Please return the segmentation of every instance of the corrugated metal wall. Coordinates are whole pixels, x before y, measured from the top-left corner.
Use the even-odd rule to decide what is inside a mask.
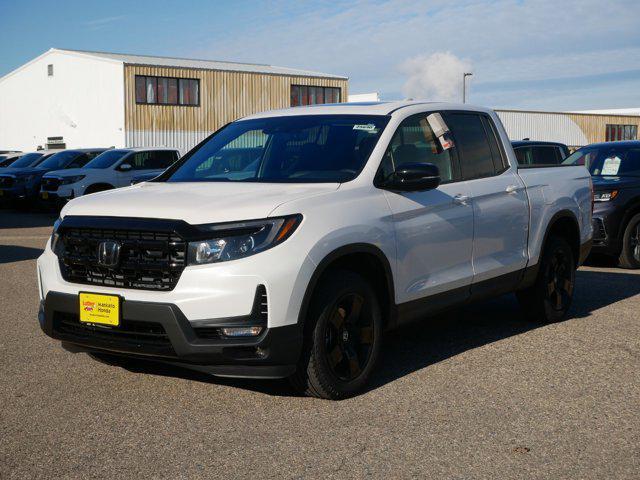
[[[525,139],[551,141],[563,143],[569,146],[581,146],[590,143],[581,128],[570,118],[566,114],[558,113],[527,112],[511,111],[497,111],[496,112],[503,123],[510,139],[515,140],[520,140]]]
[[[637,125],[640,131],[640,116],[589,114],[522,111],[504,110],[496,110],[506,129],[510,139],[517,140],[528,138],[532,140],[553,141],[563,143],[571,147],[578,147],[593,143],[606,141],[606,124],[623,125]]]
[[[125,129],[127,146],[172,146],[186,151],[192,147],[209,134],[229,122],[253,113],[273,109],[290,107],[290,89],[292,84],[332,87],[341,88],[341,98],[344,102],[348,96],[347,80],[316,77],[304,77],[237,72],[126,65],[125,70]],[[145,75],[200,79],[200,106],[138,105],[135,101],[135,75]]]

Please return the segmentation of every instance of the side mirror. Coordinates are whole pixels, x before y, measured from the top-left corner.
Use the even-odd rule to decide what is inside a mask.
[[[119,165],[118,169],[121,171],[128,171],[132,169],[132,165],[128,163],[123,163]]]
[[[389,189],[394,190],[407,192],[431,190],[436,188],[440,185],[441,179],[438,167],[430,163],[413,163],[402,165],[392,174],[384,186]]]

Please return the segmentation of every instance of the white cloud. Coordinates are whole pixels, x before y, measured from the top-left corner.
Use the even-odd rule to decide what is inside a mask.
[[[407,78],[402,88],[403,95],[408,98],[421,99],[436,101],[460,101],[461,95],[463,73],[472,71],[470,62],[462,60],[449,52],[439,52],[429,55],[421,55],[406,60],[399,68],[406,74]]]

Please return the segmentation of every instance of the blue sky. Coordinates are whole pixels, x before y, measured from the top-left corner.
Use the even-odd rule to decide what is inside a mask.
[[[348,75],[351,93],[379,91],[384,99],[423,98],[434,100],[459,100],[461,71],[473,71],[468,93],[471,102],[494,107],[557,110],[640,107],[640,0],[538,0],[534,1],[412,0],[340,0],[305,2],[290,0],[252,1],[188,1],[140,0],[66,1],[0,0],[0,76],[5,74],[52,47],[267,63]]]

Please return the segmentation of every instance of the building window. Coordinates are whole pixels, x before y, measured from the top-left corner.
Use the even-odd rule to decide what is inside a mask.
[[[291,85],[291,106],[296,106],[311,105],[329,103],[340,103],[340,88],[330,87],[304,86],[302,85]]]
[[[54,73],[54,71],[53,64],[48,64],[47,67],[47,73],[49,77],[52,77]]]
[[[190,79],[135,75],[135,93],[136,103],[143,104],[177,105],[194,106],[199,106],[199,79]]]
[[[606,124],[606,141],[637,140],[637,125],[626,125]]]

